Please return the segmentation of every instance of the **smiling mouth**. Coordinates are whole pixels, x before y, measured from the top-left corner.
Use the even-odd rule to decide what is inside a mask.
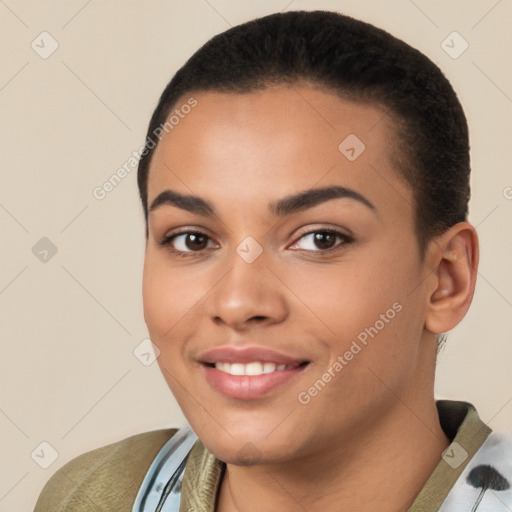
[[[215,363],[203,363],[210,367],[233,376],[258,376],[271,373],[290,370],[294,370],[310,363],[307,361],[294,364],[278,364],[271,362],[256,361],[247,363],[233,363],[220,361]]]

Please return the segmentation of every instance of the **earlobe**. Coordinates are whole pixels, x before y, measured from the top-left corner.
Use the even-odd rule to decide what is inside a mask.
[[[475,289],[478,261],[478,240],[475,228],[469,222],[462,222],[453,226],[434,241],[433,274],[435,278],[435,286],[428,296],[427,312],[425,320],[425,329],[435,333],[443,333],[452,329],[460,322],[467,312],[471,303]]]

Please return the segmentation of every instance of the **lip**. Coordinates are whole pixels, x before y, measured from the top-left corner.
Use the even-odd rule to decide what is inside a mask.
[[[299,358],[283,354],[273,350],[262,347],[245,347],[221,346],[204,352],[198,355],[197,360],[202,363],[214,364],[217,362],[240,363],[247,364],[254,361],[269,362],[276,364],[297,365],[309,361],[305,358]]]
[[[254,400],[265,396],[298,377],[309,364],[309,360],[286,355],[273,350],[260,347],[241,347],[226,346],[214,348],[202,353],[197,357],[206,380],[213,389],[226,397],[244,400]],[[243,375],[232,375],[211,366],[217,362],[240,363],[247,364],[255,361],[291,365],[295,367],[284,370],[277,370],[273,372],[255,376]]]
[[[205,364],[200,365],[204,372],[206,380],[212,388],[226,397],[245,400],[253,400],[261,398],[285,384],[296,378],[308,366],[307,364],[286,370],[276,370],[275,372],[254,376],[243,375],[239,376],[232,375]]]

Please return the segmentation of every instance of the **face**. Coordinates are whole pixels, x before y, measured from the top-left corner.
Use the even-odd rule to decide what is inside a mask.
[[[357,104],[304,84],[243,94],[207,92],[193,95],[198,104],[164,136],[153,154],[148,183],[149,225],[143,280],[144,314],[151,338],[160,351],[158,360],[162,373],[192,427],[209,450],[224,461],[238,464],[291,461],[356,437],[381,421],[405,401],[420,400],[432,365],[433,343],[424,341],[425,291],[422,284],[425,274],[414,229],[412,193],[393,165],[393,127],[379,107]]]

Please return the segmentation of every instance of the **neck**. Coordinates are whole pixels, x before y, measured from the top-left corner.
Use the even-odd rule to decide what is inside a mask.
[[[423,403],[396,400],[396,406],[382,418],[364,431],[359,431],[350,437],[350,442],[345,438],[331,445],[324,451],[286,463],[261,465],[247,467],[228,464],[220,490],[216,512],[252,511],[261,512],[276,509],[286,512],[304,509],[310,512],[326,512],[344,510],[388,510],[406,512],[438,463],[444,450],[450,443],[441,428],[434,400],[432,396]],[[415,403],[414,408],[409,408],[406,403]]]

